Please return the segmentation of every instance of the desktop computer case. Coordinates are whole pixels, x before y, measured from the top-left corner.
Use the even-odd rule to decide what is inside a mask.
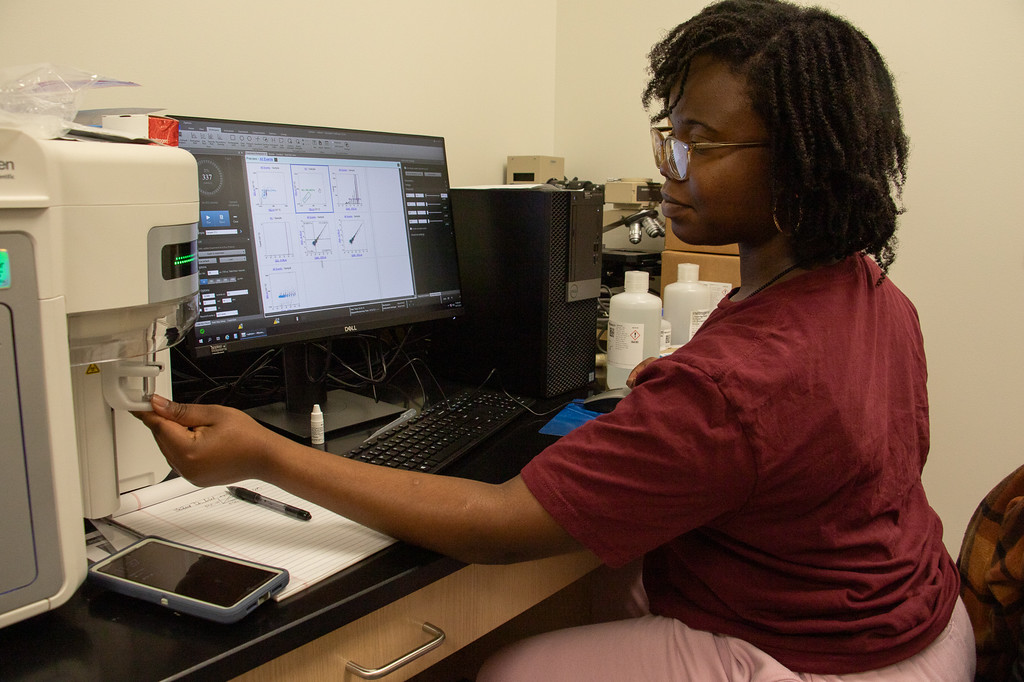
[[[601,187],[568,190],[547,186],[451,189],[451,200],[465,313],[436,333],[431,355],[438,373],[477,386],[495,369],[490,385],[531,397],[545,398],[586,386],[594,379],[596,329],[601,272],[603,192]]]

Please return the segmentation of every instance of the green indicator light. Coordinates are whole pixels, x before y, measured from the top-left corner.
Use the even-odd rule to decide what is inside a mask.
[[[189,255],[177,256],[174,259],[174,265],[177,266],[185,265],[194,262],[196,259],[196,254],[187,254]]]
[[[0,249],[0,289],[11,288],[11,279],[9,254],[6,249]]]

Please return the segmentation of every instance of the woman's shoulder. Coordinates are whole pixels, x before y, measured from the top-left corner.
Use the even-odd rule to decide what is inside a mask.
[[[747,379],[776,380],[781,375],[791,377],[825,346],[845,334],[845,330],[860,315],[861,299],[875,288],[881,272],[872,260],[858,255],[830,265],[810,271],[766,289],[755,296],[737,302],[723,300],[689,341],[669,357],[673,364],[699,370],[715,380],[738,374]]]

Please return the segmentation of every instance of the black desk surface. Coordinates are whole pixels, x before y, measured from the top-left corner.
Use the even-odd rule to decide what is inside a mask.
[[[113,680],[135,681],[185,679],[228,680],[389,604],[461,568],[460,562],[399,542],[285,601],[267,603],[236,624],[223,625],[177,614],[163,608],[103,590],[87,582],[63,606],[0,630],[0,680],[59,680],[63,682]],[[447,474],[498,483],[512,477],[537,453],[556,438],[537,433],[555,412],[538,417],[527,413],[454,466]],[[352,446],[351,437],[329,442],[328,451],[343,451]],[[542,405],[549,410],[565,400]]]

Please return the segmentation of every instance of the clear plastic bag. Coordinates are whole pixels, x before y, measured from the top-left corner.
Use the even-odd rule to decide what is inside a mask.
[[[133,82],[114,80],[73,68],[44,63],[39,64],[0,68],[0,127],[16,128],[39,139],[49,139],[59,137],[75,126],[73,122],[80,108],[82,96],[87,90],[100,87],[125,86],[136,86]]]

